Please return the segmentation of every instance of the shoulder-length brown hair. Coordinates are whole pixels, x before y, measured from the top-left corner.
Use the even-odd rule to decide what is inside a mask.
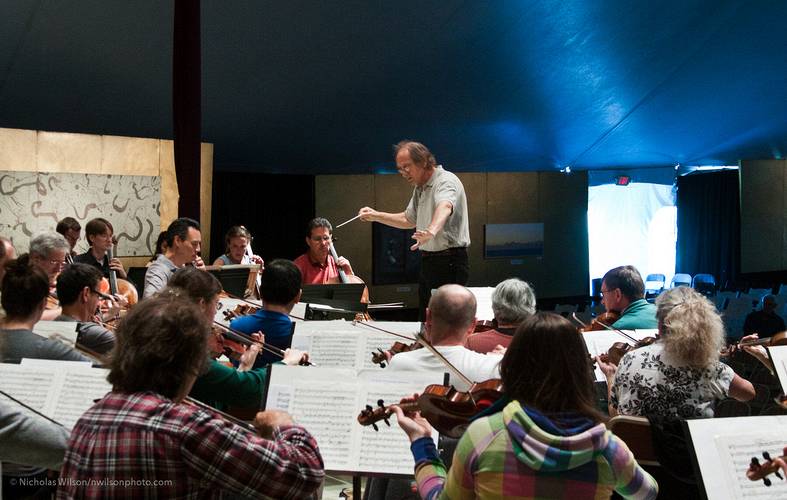
[[[179,394],[190,375],[198,375],[206,368],[208,357],[207,340],[211,329],[200,309],[188,299],[171,294],[160,294],[140,302],[124,317],[116,331],[116,343],[111,358],[108,380],[116,391],[131,393],[151,390],[172,399]]]
[[[500,369],[504,392],[512,399],[547,414],[570,412],[578,412],[597,422],[605,421],[605,417],[596,409],[593,372],[585,342],[575,326],[562,316],[552,313],[540,312],[526,319],[517,330],[501,362]]]

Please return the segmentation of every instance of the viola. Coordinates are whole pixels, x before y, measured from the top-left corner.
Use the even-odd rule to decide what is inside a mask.
[[[285,351],[273,345],[263,342],[259,342],[244,333],[214,321],[214,328],[218,328],[224,338],[224,342],[230,341],[245,346],[256,344],[260,345],[261,349],[267,351],[283,358],[285,355]],[[299,364],[303,366],[315,366],[314,364],[304,359]],[[241,354],[245,351],[245,347],[241,352]]]
[[[503,396],[501,379],[492,379],[478,383],[473,383],[467,391],[458,391],[453,386],[433,384],[426,387],[424,391],[415,402],[405,402],[397,405],[406,413],[412,413],[418,411],[437,431],[446,436],[458,439],[465,431],[473,417],[493,404]],[[393,412],[392,406],[385,406],[383,400],[378,400],[378,408],[374,408],[370,405],[360,412],[356,420],[363,426],[372,425],[374,429],[378,430],[376,422],[383,421],[390,426],[389,419]]]
[[[423,347],[420,343],[416,341],[410,344],[406,344],[401,342],[395,341],[388,350],[378,349],[378,352],[372,352],[372,362],[381,366],[381,368],[385,368],[386,362],[390,361],[391,357],[399,353],[412,351]]]
[[[781,467],[771,457],[768,452],[763,452],[762,455],[765,460],[765,463],[760,463],[757,457],[752,457],[749,468],[747,471],[747,477],[752,481],[763,480],[765,486],[771,486],[772,482],[767,476],[774,473],[779,479],[784,479],[779,472]],[[783,451],[783,455],[777,458],[783,460],[787,460],[787,447],[785,447]]]
[[[657,340],[656,337],[644,337],[646,338],[636,341],[633,345],[623,342],[614,342],[606,354],[605,352],[599,356],[602,362],[618,365],[623,356],[627,353],[638,348],[653,344]]]

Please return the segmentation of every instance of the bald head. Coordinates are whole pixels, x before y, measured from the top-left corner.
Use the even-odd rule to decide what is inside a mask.
[[[437,343],[447,339],[452,339],[464,342],[464,338],[474,326],[477,304],[474,296],[466,287],[459,285],[451,284],[440,287],[431,298],[427,312],[428,322],[430,326],[430,335],[432,343]]]

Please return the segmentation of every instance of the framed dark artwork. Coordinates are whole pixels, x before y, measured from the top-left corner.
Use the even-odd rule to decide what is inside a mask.
[[[414,229],[407,230],[394,228],[375,222],[373,226],[373,284],[379,285],[417,283],[420,270],[420,252],[410,250],[410,246],[414,243],[412,236]]]

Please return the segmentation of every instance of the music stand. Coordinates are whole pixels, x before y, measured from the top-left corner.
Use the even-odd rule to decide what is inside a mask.
[[[206,270],[215,276],[221,284],[224,291],[236,297],[242,298],[246,296],[247,287],[251,270],[255,266],[247,265],[226,265],[224,266],[207,266]]]

